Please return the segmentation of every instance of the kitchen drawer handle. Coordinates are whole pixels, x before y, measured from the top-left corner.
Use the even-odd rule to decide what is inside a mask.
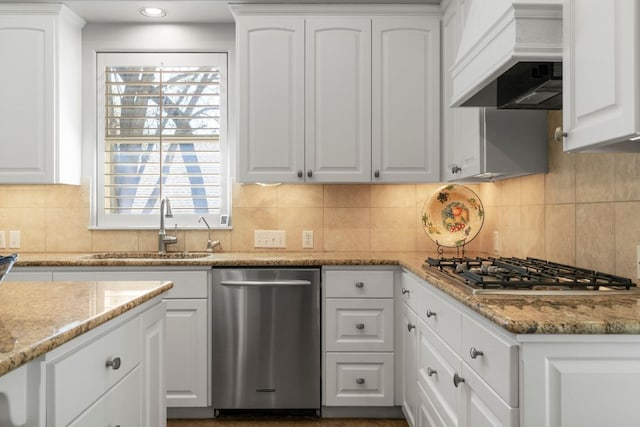
[[[404,296],[404,294],[408,294],[411,292],[408,289],[402,288],[401,292]]]
[[[310,168],[307,172],[307,177],[311,178],[313,175],[313,173],[311,169]]]
[[[363,323],[358,323],[355,325],[356,329],[357,329],[361,330],[365,328],[365,324]]]
[[[414,325],[410,323],[408,323],[407,328],[410,333],[413,330],[411,329],[415,329],[415,325]]]
[[[457,389],[459,385],[459,384],[465,382],[465,380],[462,376],[461,378],[457,373],[454,373],[453,380],[454,385]]]
[[[365,379],[363,378],[358,378],[354,381],[358,384],[361,385],[365,384]]]
[[[114,370],[116,370],[120,368],[121,364],[121,360],[119,357],[115,357],[115,358],[111,360],[107,360],[105,365],[107,368],[110,367]]]
[[[483,351],[478,350],[474,347],[471,347],[470,350],[470,356],[472,359],[476,359],[479,356],[483,356]]]
[[[462,170],[460,166],[454,165],[451,170],[452,174],[455,174],[461,172],[461,170]]]
[[[359,289],[364,287],[364,283],[362,282],[356,282],[355,285],[356,288],[360,288]]]
[[[379,178],[380,176],[380,172],[379,170],[375,170],[374,175],[375,178]]]
[[[303,176],[303,172],[302,170],[298,170],[297,173],[298,178],[302,178]]]
[[[436,312],[432,312],[434,311],[428,309],[426,312],[427,319],[428,318],[430,318],[436,316]]]
[[[435,374],[437,374],[437,371],[432,369],[429,366],[427,369],[427,373],[429,377],[430,377]]]
[[[554,134],[554,140],[558,142],[563,142],[563,138],[566,138],[568,135],[568,133],[563,131],[562,127],[556,127]]]

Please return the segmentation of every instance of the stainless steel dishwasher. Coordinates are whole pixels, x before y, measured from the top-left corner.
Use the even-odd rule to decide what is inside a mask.
[[[320,270],[311,268],[257,268],[235,269],[214,269],[212,328],[213,332],[212,379],[212,404],[217,416],[221,410],[271,409],[286,410],[315,409],[318,414],[321,405],[320,364]]]

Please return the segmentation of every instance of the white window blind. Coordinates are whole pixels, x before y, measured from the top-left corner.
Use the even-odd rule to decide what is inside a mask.
[[[160,202],[165,196],[170,199],[176,224],[197,227],[197,218],[202,215],[218,225],[220,215],[228,215],[228,186],[224,130],[226,106],[226,54],[168,54],[110,53],[99,55],[98,72],[102,74],[101,96],[98,109],[102,119],[99,153],[103,153],[98,165],[101,172],[98,218],[98,226],[157,226]]]

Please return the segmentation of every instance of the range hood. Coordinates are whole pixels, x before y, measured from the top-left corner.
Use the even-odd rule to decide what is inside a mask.
[[[470,106],[493,107],[505,109],[534,109],[553,110],[562,108],[562,0],[493,0],[489,2],[481,0],[467,0],[468,7],[455,63],[451,69],[452,83],[452,93],[451,106],[457,107]]]

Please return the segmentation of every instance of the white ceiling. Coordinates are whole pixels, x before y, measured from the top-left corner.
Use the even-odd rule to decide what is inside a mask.
[[[352,4],[358,3],[399,4],[439,4],[441,0],[301,0],[182,0],[34,0],[30,3],[63,3],[83,18],[89,23],[230,23],[234,22],[228,7],[229,3],[289,3]],[[167,12],[167,16],[163,18],[146,18],[139,14],[137,10],[146,6],[163,7]],[[20,3],[16,0],[0,0],[0,3]]]

